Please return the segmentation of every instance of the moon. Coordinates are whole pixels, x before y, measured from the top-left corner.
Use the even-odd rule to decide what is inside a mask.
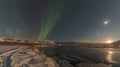
[[[104,25],[106,25],[110,22],[108,21],[106,21],[105,20]]]

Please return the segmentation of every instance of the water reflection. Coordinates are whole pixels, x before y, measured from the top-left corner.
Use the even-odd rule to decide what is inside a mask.
[[[107,61],[112,62],[113,62],[112,55],[113,57],[113,52],[111,51],[106,52],[108,53],[106,57]]]
[[[108,54],[107,54],[106,58],[108,62],[114,63],[118,63],[119,62],[115,61],[114,57],[113,59],[114,51],[107,51]]]

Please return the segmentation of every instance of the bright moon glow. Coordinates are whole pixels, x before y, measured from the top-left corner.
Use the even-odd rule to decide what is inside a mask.
[[[110,40],[107,40],[106,43],[112,43],[114,41]]]
[[[106,21],[105,20],[104,25],[106,25],[110,22]]]

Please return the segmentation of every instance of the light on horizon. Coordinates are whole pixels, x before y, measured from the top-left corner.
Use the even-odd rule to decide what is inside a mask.
[[[112,43],[114,41],[112,40],[107,40],[106,43]]]

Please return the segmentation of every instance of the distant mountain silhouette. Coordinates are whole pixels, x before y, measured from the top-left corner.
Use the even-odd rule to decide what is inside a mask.
[[[120,40],[114,42],[111,44],[118,45],[120,44]]]

